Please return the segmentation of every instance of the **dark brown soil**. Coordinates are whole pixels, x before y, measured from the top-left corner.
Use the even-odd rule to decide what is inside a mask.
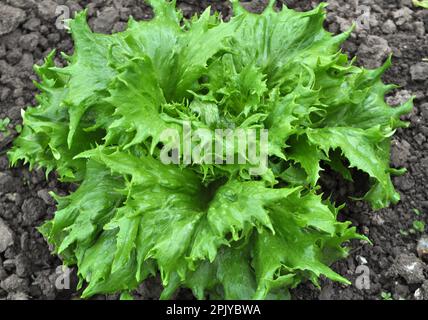
[[[351,280],[353,285],[346,287],[323,280],[319,289],[310,284],[303,284],[293,291],[293,299],[381,299],[389,293],[393,299],[428,299],[428,265],[417,256],[417,242],[427,233],[414,230],[413,223],[417,219],[428,224],[428,140],[428,63],[424,62],[428,55],[428,11],[413,7],[411,0],[348,1],[342,0],[329,0],[326,28],[335,33],[344,31],[356,20],[361,22],[343,48],[345,52],[359,57],[358,63],[367,67],[378,67],[392,51],[394,55],[393,65],[384,78],[386,82],[401,85],[388,99],[391,104],[398,104],[415,95],[415,109],[407,118],[411,124],[410,128],[398,131],[394,138],[391,161],[394,167],[407,167],[408,173],[393,180],[403,200],[396,206],[374,212],[365,203],[348,201],[346,196],[362,186],[349,186],[333,175],[324,173],[323,184],[325,189],[338,195],[337,200],[349,203],[341,218],[351,220],[360,231],[371,239],[373,246],[355,241],[350,257],[334,265],[334,269]],[[107,0],[87,1],[53,0],[0,0],[0,119],[9,118],[11,135],[0,132],[0,299],[69,299],[76,295],[73,282],[70,290],[58,290],[55,286],[61,262],[50,254],[49,248],[35,228],[55,212],[55,205],[48,192],[66,194],[73,186],[61,185],[52,174],[47,181],[41,171],[29,171],[27,167],[9,168],[6,153],[16,133],[15,126],[21,123],[21,109],[34,104],[35,88],[31,81],[36,79],[31,67],[55,48],[68,53],[72,52],[72,43],[68,34],[55,26],[59,14],[55,10],[58,5],[66,5],[72,13],[88,6],[91,25],[95,31],[107,33],[122,30],[130,14],[136,19],[151,19],[152,10],[140,0]],[[187,17],[201,11],[210,4],[227,19],[231,12],[228,1],[176,1]],[[154,279],[142,285],[135,297],[154,300],[159,296],[160,284]],[[308,10],[321,1],[292,0],[283,2],[293,9]],[[266,1],[245,1],[249,10],[261,11]],[[369,276],[370,289],[358,287],[362,272]],[[192,298],[188,291],[181,291],[176,298]],[[116,296],[98,298],[115,300]]]

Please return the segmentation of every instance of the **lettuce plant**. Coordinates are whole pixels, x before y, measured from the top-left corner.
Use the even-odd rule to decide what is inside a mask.
[[[311,11],[300,13],[284,7],[276,13],[273,0],[261,15],[246,12],[237,1],[233,1],[234,15],[228,23],[207,11],[187,21],[175,7],[175,2],[151,0],[156,17],[150,21],[136,22],[132,18],[126,31],[110,35],[92,33],[86,21],[86,12],[82,12],[68,23],[75,45],[73,56],[63,55],[68,64],[62,69],[54,65],[55,51],[47,57],[44,65],[34,67],[40,79],[37,107],[27,109],[23,115],[24,127],[9,155],[13,165],[19,160],[57,173],[62,180],[79,184],[78,190],[66,197],[55,197],[59,207],[54,218],[39,229],[67,265],[77,266],[84,298],[101,293],[130,292],[146,279],[159,273],[164,287],[161,299],[171,298],[179,287],[190,288],[198,299],[283,299],[289,297],[289,289],[308,279],[317,285],[321,275],[348,285],[348,281],[328,266],[348,254],[347,242],[352,239],[364,239],[350,223],[337,221],[338,208],[321,194],[319,184],[321,162],[351,180],[351,168],[359,169],[370,177],[371,188],[363,198],[377,210],[400,200],[389,175],[401,173],[389,167],[390,139],[396,128],[407,126],[399,118],[413,107],[411,101],[399,107],[391,107],[385,103],[383,96],[395,86],[382,84],[381,76],[391,63],[390,58],[380,69],[368,70],[355,66],[339,48],[351,32],[334,36],[323,29],[325,3]],[[170,127],[180,131],[186,121],[194,129],[267,129],[268,133],[268,170],[259,176],[250,175],[248,164],[200,163],[166,165],[160,159],[162,148],[167,144],[162,133]]]

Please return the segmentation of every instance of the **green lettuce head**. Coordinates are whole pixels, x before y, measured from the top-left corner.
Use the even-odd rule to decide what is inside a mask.
[[[406,126],[399,117],[412,109],[412,102],[393,108],[385,103],[383,96],[395,86],[382,84],[381,76],[391,63],[390,58],[380,69],[368,70],[355,66],[339,48],[351,32],[334,36],[323,29],[326,3],[311,11],[300,13],[284,7],[276,13],[273,0],[261,15],[246,12],[237,1],[233,1],[234,15],[228,23],[208,10],[188,21],[175,9],[175,1],[150,0],[156,16],[152,21],[137,22],[131,19],[126,31],[110,35],[92,33],[86,21],[86,12],[82,12],[68,23],[75,45],[75,54],[63,57],[69,62],[63,69],[54,66],[55,51],[47,57],[44,65],[35,68],[40,78],[37,108],[28,108],[23,115],[24,127],[9,155],[12,163],[22,160],[31,166],[57,172],[63,181],[71,181],[79,185],[77,191],[66,197],[55,197],[59,206],[54,218],[39,229],[67,265],[77,267],[84,298],[101,293],[128,292],[134,290],[146,279],[159,273],[164,287],[162,298],[170,298],[179,287],[190,288],[198,299],[283,299],[289,297],[289,289],[308,279],[317,285],[320,275],[347,284],[347,280],[328,267],[349,253],[345,244],[352,239],[363,239],[348,222],[337,222],[338,209],[321,195],[319,184],[320,162],[325,163],[348,179],[353,179],[348,168],[358,168],[370,177],[371,188],[364,197],[376,210],[400,200],[389,175],[401,172],[389,167],[390,139],[396,128]],[[194,131],[213,132],[217,130],[268,130],[267,142],[256,137],[255,144],[257,150],[267,147],[266,170],[257,175],[251,174],[251,164],[201,161],[165,164],[161,159],[163,149],[171,143],[171,136],[165,137],[166,130],[176,130],[181,144],[186,140],[185,123]],[[231,149],[230,145],[215,151],[217,156]],[[179,148],[178,159],[185,158],[184,148]],[[191,140],[190,150],[195,150],[198,141]],[[215,144],[214,135],[209,135],[208,144]],[[232,151],[232,159],[240,156]]]

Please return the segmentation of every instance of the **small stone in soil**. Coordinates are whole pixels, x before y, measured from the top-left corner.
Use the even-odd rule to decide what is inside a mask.
[[[412,17],[413,11],[406,7],[404,7],[398,10],[393,13],[393,16],[396,21],[396,24],[399,26],[411,21]]]
[[[21,10],[22,9],[12,7],[7,5],[0,4],[0,36],[7,34],[15,30],[19,25],[21,23],[25,20],[26,16],[25,11]]]
[[[394,182],[397,188],[403,191],[407,191],[412,189],[415,185],[415,181],[414,180],[411,176],[407,175],[403,176],[394,177]]]
[[[414,254],[400,254],[395,261],[388,273],[392,275],[400,276],[409,284],[416,284],[421,283],[425,280],[424,271],[424,266],[421,260],[417,258]]]
[[[29,263],[27,258],[26,258],[24,254],[20,253],[14,260],[16,273],[19,277],[26,277],[28,274]]]
[[[11,230],[1,218],[0,219],[0,253],[2,253],[7,250],[6,249],[14,244],[13,233]]]
[[[397,283],[396,282],[394,290],[395,288],[395,294],[394,298],[398,300],[399,299],[405,299],[409,293],[409,288],[408,286]]]
[[[29,300],[29,298],[27,294],[23,292],[18,292],[14,293],[10,293],[7,298],[9,300],[18,301],[22,301]]]
[[[420,108],[422,116],[423,116],[424,120],[428,123],[428,103],[423,103],[425,104],[422,104]]]
[[[418,255],[420,258],[428,263],[428,236],[422,236],[419,240],[417,246],[417,251]]]
[[[23,223],[26,225],[31,225],[40,219],[45,213],[45,206],[44,202],[40,199],[36,198],[30,198],[25,200],[22,206],[23,218]]]
[[[39,16],[46,20],[50,20],[55,18],[56,16],[56,12],[57,4],[55,1],[49,0],[44,0],[39,3],[38,3],[37,7],[39,14]]]
[[[53,199],[50,195],[47,189],[42,189],[37,192],[37,196],[44,201],[45,204],[50,205],[54,205],[55,203]]]
[[[3,262],[3,267],[6,271],[11,272],[15,267],[15,263],[14,259],[8,259],[4,261]]]
[[[379,67],[383,64],[384,61],[391,52],[391,49],[388,44],[388,41],[380,37],[373,35],[369,35],[364,42],[359,48],[357,55],[362,61],[365,67],[371,69]]]
[[[8,292],[13,292],[26,291],[28,288],[28,284],[29,284],[27,279],[19,278],[16,274],[12,274],[12,275],[5,279],[5,280],[1,281],[0,286],[1,288]]]
[[[428,157],[424,157],[426,158],[421,159],[420,163],[422,167],[428,169]]]
[[[420,133],[418,134],[414,137],[414,139],[419,145],[422,145],[426,140],[426,138],[424,134],[422,133]]]
[[[8,274],[1,265],[0,263],[0,281],[2,281],[8,277]]]
[[[399,90],[401,91],[397,91],[395,95],[387,97],[386,99],[387,103],[393,106],[396,106],[401,105],[407,102],[412,96],[411,92],[410,92],[407,90]]]
[[[382,30],[384,33],[389,34],[393,33],[398,29],[392,20],[387,20],[382,26]]]
[[[426,280],[421,287],[416,290],[414,294],[415,299],[418,300],[428,300],[428,280]]]
[[[410,72],[413,81],[423,81],[427,79],[428,79],[428,63],[424,62],[422,62],[412,66],[411,65]]]
[[[364,265],[368,263],[367,259],[365,257],[358,255],[356,258],[357,262],[361,265]]]
[[[94,31],[96,32],[105,33],[109,33],[112,29],[114,25],[119,19],[120,17],[118,11],[112,7],[108,7],[102,11],[94,21]]]
[[[20,40],[20,44],[22,48],[28,51],[32,51],[31,52],[35,50],[39,42],[39,34],[34,33],[31,33],[21,36]]]
[[[30,18],[23,26],[23,28],[32,31],[37,31],[41,23],[40,19],[36,18]]]
[[[405,166],[408,160],[411,155],[411,145],[404,139],[398,140],[394,139],[392,143],[391,154],[391,159],[393,164],[398,167],[402,167]]]
[[[15,180],[10,174],[0,172],[0,194],[3,193],[8,193],[12,191],[13,191],[15,184],[16,181]]]

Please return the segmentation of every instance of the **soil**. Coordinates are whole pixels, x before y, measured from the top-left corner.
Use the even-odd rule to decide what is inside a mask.
[[[344,52],[358,56],[358,64],[370,68],[379,66],[389,54],[393,52],[393,65],[384,77],[385,82],[401,85],[387,99],[392,104],[398,104],[415,95],[415,109],[406,119],[411,123],[409,129],[399,129],[393,139],[391,162],[394,167],[407,167],[407,174],[394,178],[394,183],[403,198],[398,205],[375,212],[364,203],[348,201],[347,195],[359,190],[360,186],[344,184],[342,180],[327,172],[323,176],[323,189],[338,195],[337,201],[347,201],[347,206],[340,218],[352,221],[359,231],[369,237],[373,244],[353,242],[350,257],[333,265],[333,269],[352,280],[352,285],[344,286],[322,279],[319,289],[306,282],[292,291],[293,299],[386,299],[390,295],[392,299],[428,299],[428,265],[422,254],[426,249],[426,230],[416,231],[412,223],[417,219],[428,224],[428,102],[428,10],[413,7],[411,0],[348,1],[340,0],[329,0],[326,28],[334,33],[345,31],[357,20],[357,28],[343,47]],[[78,296],[73,275],[70,290],[60,290],[55,287],[61,273],[61,261],[50,254],[50,249],[36,229],[45,220],[51,218],[55,210],[55,204],[49,193],[67,194],[74,186],[60,184],[52,173],[47,179],[41,170],[29,171],[28,167],[9,168],[6,153],[17,133],[15,126],[21,123],[21,109],[35,104],[34,97],[36,90],[32,82],[36,77],[32,69],[33,64],[39,63],[53,48],[70,54],[74,48],[67,31],[57,28],[58,17],[64,12],[55,8],[63,4],[73,13],[87,7],[89,11],[90,24],[95,31],[107,33],[123,30],[129,14],[136,19],[150,19],[153,14],[150,7],[138,0],[105,0],[87,1],[53,0],[0,0],[0,119],[10,118],[9,134],[0,131],[0,299],[70,299]],[[210,5],[226,19],[231,16],[230,4],[226,1],[188,1],[176,1],[187,17]],[[140,299],[157,299],[161,289],[158,279],[145,282],[134,296]],[[320,1],[280,1],[297,10],[309,10]],[[261,11],[267,1],[246,1],[245,5],[252,11]],[[183,290],[176,295],[180,299],[193,298],[188,291]],[[118,296],[101,296],[96,299],[116,299]],[[418,250],[418,240],[425,250]]]

